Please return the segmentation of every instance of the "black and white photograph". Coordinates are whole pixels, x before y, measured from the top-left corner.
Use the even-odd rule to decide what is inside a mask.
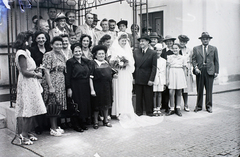
[[[240,79],[240,0],[0,0],[0,153],[0,157],[155,157],[240,157]]]

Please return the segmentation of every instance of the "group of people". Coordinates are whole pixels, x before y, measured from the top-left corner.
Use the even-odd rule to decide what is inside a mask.
[[[89,129],[87,126],[90,122],[95,130],[99,128],[99,114],[102,118],[102,124],[107,127],[112,127],[109,116],[114,116],[118,118],[121,125],[125,128],[131,128],[159,124],[162,120],[162,116],[155,116],[161,114],[160,109],[166,109],[166,115],[171,115],[175,113],[179,116],[183,116],[180,111],[181,101],[181,95],[183,96],[184,104],[184,110],[189,112],[188,103],[188,94],[192,89],[193,84],[192,71],[197,77],[198,102],[195,110],[196,112],[202,109],[202,99],[204,85],[207,91],[206,109],[212,112],[212,87],[213,79],[217,76],[219,67],[218,62],[217,50],[215,47],[208,45],[211,38],[205,31],[200,38],[203,45],[193,49],[193,53],[186,45],[189,39],[186,35],[178,35],[179,44],[173,42],[177,39],[167,35],[164,39],[155,32],[147,33],[143,32],[141,37],[138,36],[139,28],[136,24],[131,26],[132,34],[126,33],[127,21],[122,20],[117,23],[113,20],[103,19],[100,24],[102,28],[101,32],[95,28],[98,21],[96,14],[87,13],[85,17],[86,22],[80,26],[75,26],[75,13],[71,12],[57,14],[56,9],[50,7],[48,13],[50,18],[48,22],[42,19],[37,20],[37,29],[33,34],[29,31],[19,33],[14,46],[17,50],[15,61],[19,71],[17,91],[16,110],[16,115],[21,123],[21,128],[19,131],[19,138],[23,144],[31,144],[38,139],[32,132],[35,128],[36,133],[41,133],[43,126],[49,123],[50,135],[55,136],[60,136],[65,132],[59,125],[62,123],[66,124],[70,120],[75,131],[82,132]],[[74,107],[74,115],[64,119],[60,117],[68,110]],[[136,109],[134,110],[132,102],[132,96],[134,92],[136,95]],[[203,46],[205,51],[205,45],[208,53],[203,53]],[[118,27],[119,31],[114,30],[116,24]],[[41,23],[45,23],[47,27],[42,27]],[[42,28],[52,28],[49,30]]]

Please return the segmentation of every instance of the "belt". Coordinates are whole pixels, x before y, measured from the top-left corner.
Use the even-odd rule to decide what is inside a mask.
[[[49,71],[51,72],[49,73],[56,72],[64,72],[64,67],[55,67]]]

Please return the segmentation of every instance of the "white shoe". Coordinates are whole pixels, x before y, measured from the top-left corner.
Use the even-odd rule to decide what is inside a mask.
[[[55,136],[61,136],[63,134],[59,133],[61,132],[55,131],[54,130],[50,128],[50,135]]]
[[[109,116],[106,118],[109,120],[111,120],[111,117]]]
[[[154,110],[153,114],[157,114],[158,110],[157,112],[157,108],[152,109]]]
[[[56,130],[62,134],[64,134],[64,130],[59,127],[56,129]]]

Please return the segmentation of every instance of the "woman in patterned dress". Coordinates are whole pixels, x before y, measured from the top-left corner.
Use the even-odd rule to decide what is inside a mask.
[[[15,110],[18,123],[19,122],[21,122],[21,128],[19,138],[22,143],[22,144],[29,145],[34,143],[32,141],[37,140],[37,139],[34,135],[30,133],[31,129],[30,125],[31,125],[33,118],[33,116],[44,114],[46,113],[46,108],[42,98],[41,91],[42,93],[42,88],[39,82],[38,83],[38,79],[42,78],[42,77],[41,73],[38,73],[34,71],[36,69],[36,65],[34,61],[31,57],[30,53],[26,48],[29,43],[28,44],[26,33],[23,32],[18,34],[16,41],[14,45],[17,50],[15,61],[19,72],[17,88],[17,93],[16,108]]]
[[[61,37],[57,36],[58,37],[54,37],[51,43],[53,50],[44,54],[43,61],[43,65],[45,72],[45,76],[43,79],[44,94],[43,95],[45,103],[47,103],[49,95],[51,94],[55,94],[57,100],[60,104],[61,108],[61,110],[66,110],[67,108],[66,100],[65,81],[65,77],[64,75],[66,67],[66,59],[62,52],[62,47],[63,41]],[[57,121],[58,115],[49,115],[49,113],[47,114],[50,118],[50,123],[51,127],[50,130],[50,135],[57,136],[61,136],[62,132],[63,134],[64,132],[61,128],[57,126]],[[49,100],[50,102],[55,100]]]

